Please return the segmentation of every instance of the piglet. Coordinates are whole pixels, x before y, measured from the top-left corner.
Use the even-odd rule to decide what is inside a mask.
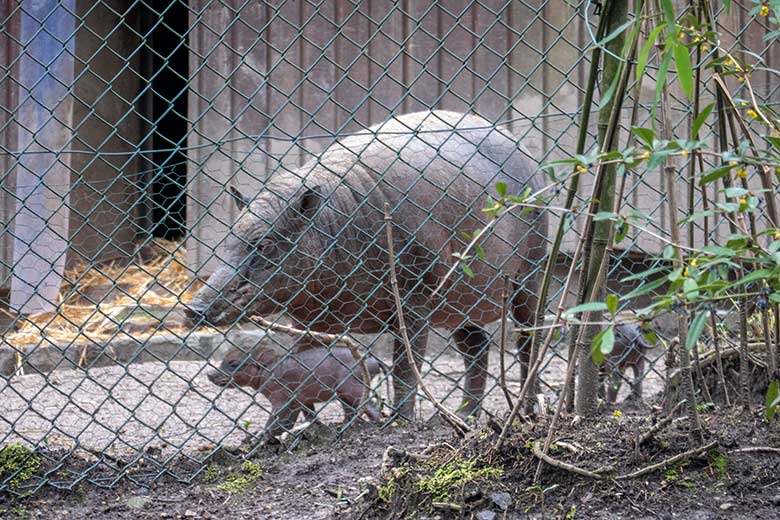
[[[640,325],[636,323],[622,323],[615,326],[615,338],[613,350],[607,357],[601,368],[601,392],[603,392],[603,386],[606,381],[606,399],[608,403],[615,403],[619,389],[623,381],[623,373],[629,368],[633,369],[634,378],[629,399],[639,401],[642,397],[642,382],[644,375],[646,352],[653,348],[643,336]]]
[[[247,386],[260,391],[271,403],[272,411],[267,423],[265,434],[271,439],[292,428],[302,411],[307,420],[314,420],[316,416],[314,405],[326,401],[335,396],[342,404],[346,421],[350,421],[358,414],[364,387],[361,366],[354,359],[350,350],[344,347],[314,348],[289,353],[272,345],[260,344],[248,353],[234,346],[227,352],[218,369],[210,371],[207,376],[211,382],[219,386],[226,386],[232,383],[239,386]],[[370,357],[364,360],[371,377],[387,371],[376,358]],[[362,411],[372,421],[378,420],[381,416],[375,407],[367,403]]]

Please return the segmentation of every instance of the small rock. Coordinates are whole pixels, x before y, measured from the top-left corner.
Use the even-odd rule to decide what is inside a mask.
[[[734,506],[734,504],[729,502],[726,502],[722,504],[718,507],[723,511],[727,511],[733,508]]]
[[[774,505],[780,505],[780,495],[774,495],[770,500],[770,502]]]
[[[190,510],[186,510],[184,514],[184,517],[187,518],[193,518],[197,517],[197,513],[194,511]]]
[[[512,502],[510,494],[505,492],[501,492],[497,493],[490,494],[490,500],[499,508],[503,511],[508,510]]]
[[[141,496],[134,496],[129,498],[128,498],[126,503],[128,508],[133,509],[141,509],[151,500],[147,497]]]
[[[494,520],[496,517],[496,513],[492,511],[484,510],[477,513],[476,518],[478,520]]]

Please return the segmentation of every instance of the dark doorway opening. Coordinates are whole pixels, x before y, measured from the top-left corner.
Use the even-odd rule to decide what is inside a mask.
[[[142,22],[147,41],[142,57],[148,91],[145,97],[147,136],[147,166],[147,192],[151,201],[146,215],[150,220],[148,227],[153,236],[174,240],[180,239],[186,231],[186,195],[187,163],[186,142],[189,125],[187,120],[188,58],[187,34],[189,23],[189,12],[186,0],[146,0]]]

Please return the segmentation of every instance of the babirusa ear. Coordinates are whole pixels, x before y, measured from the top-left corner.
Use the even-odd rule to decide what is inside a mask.
[[[312,218],[322,203],[323,197],[319,187],[316,186],[312,187],[307,187],[298,200],[296,210],[302,216],[307,220]]]
[[[246,197],[234,186],[230,184],[229,188],[230,192],[233,197],[234,201],[239,209],[243,209],[249,204],[250,200]]]

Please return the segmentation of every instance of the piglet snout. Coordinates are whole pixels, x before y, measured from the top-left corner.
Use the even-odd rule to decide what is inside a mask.
[[[207,378],[214,384],[218,386],[227,386],[231,379],[229,375],[218,369],[212,369],[207,374]]]

